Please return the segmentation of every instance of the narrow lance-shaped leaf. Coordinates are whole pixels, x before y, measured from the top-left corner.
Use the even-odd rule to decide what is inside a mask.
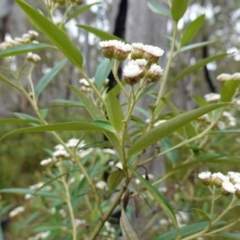
[[[49,20],[36,10],[22,0],[16,0],[17,3],[31,20],[33,24],[47,36],[72,63],[80,68],[82,68],[83,60],[82,54],[81,53],[76,46],[70,39],[66,33],[59,28],[52,22]]]
[[[10,56],[14,56],[25,53],[32,52],[39,50],[45,49],[48,48],[56,48],[53,45],[41,43],[37,43],[39,44],[25,44],[17,46],[14,46],[1,51],[0,52],[0,58],[8,57]]]
[[[223,54],[220,54],[206,58],[197,62],[197,63],[189,67],[184,70],[176,77],[171,81],[170,80],[170,85],[174,84],[179,80],[191,73],[201,68],[207,64],[214,61],[221,59],[227,56],[229,54],[225,53],[221,53]]]
[[[4,82],[17,89],[20,91],[22,91],[21,88],[9,80],[7,77],[0,73],[0,81]]]
[[[188,42],[192,40],[192,38],[196,35],[203,23],[205,18],[205,14],[201,15],[192,22],[184,29],[181,40],[181,46],[183,46],[187,44]]]
[[[93,102],[84,95],[84,93],[83,93],[74,87],[69,85],[68,86],[80,99],[81,100],[91,116],[92,116],[94,120],[100,120],[105,121],[106,119],[102,112],[101,111],[97,106],[95,106]],[[120,157],[122,156],[121,144],[115,135],[115,133],[109,132],[105,132],[106,135],[109,140],[115,148],[117,151]]]
[[[139,239],[129,220],[123,208],[122,209],[121,213],[120,224],[124,240],[139,240]]]
[[[177,23],[182,17],[184,14],[187,8],[188,4],[188,0],[173,0],[172,3],[171,13],[172,15],[173,20]]]
[[[35,92],[37,98],[46,87],[53,79],[61,69],[67,62],[67,59],[63,59],[62,61],[58,63],[55,67],[51,69],[51,71],[46,74],[40,79],[35,88]]]
[[[221,107],[227,106],[229,104],[223,103],[218,103],[216,104],[212,104],[212,105],[193,110],[182,114],[167,121],[150,130],[150,131],[144,134],[140,137],[134,142],[132,144],[129,150],[129,156],[133,155],[133,154],[138,152],[155,143],[161,139],[169,135],[181,127],[205,114],[214,110]]]
[[[103,114],[99,108],[82,92],[80,91],[76,88],[70,85],[67,85],[79,98],[82,102],[86,108],[87,110],[94,120],[106,120],[105,116]]]
[[[0,119],[0,124],[22,124],[35,123],[39,123],[39,121],[34,119],[19,119],[13,118],[11,119]]]
[[[230,102],[236,91],[236,90],[239,86],[239,81],[233,80],[229,80],[231,81],[226,81],[221,89],[220,93],[221,97],[221,100],[219,101],[226,102]]]
[[[206,41],[198,43],[195,43],[188,45],[185,46],[180,49],[180,53],[183,52],[198,48],[212,44],[213,44],[217,42],[216,40],[211,40],[213,41]]]
[[[52,193],[48,191],[41,191],[41,190],[37,192],[34,190],[22,188],[7,188],[5,189],[0,189],[0,193],[6,193],[19,194],[24,195],[28,194],[42,196],[55,198],[59,198],[58,197],[57,195]]]
[[[80,28],[81,28],[86,31],[93,34],[102,40],[111,40],[115,39],[118,40],[123,41],[122,39],[114,35],[109,33],[93,27],[86,25],[76,25]]]
[[[161,16],[163,16],[171,18],[171,14],[170,10],[164,7],[159,4],[152,2],[148,2],[147,4],[149,9],[153,12]]]
[[[154,187],[135,170],[132,166],[128,164],[128,167],[133,174],[138,178],[143,185],[149,192],[154,198],[154,199],[160,206],[163,210],[164,212],[167,216],[172,222],[175,228],[178,229],[178,223],[176,219],[175,215],[171,207],[165,198],[161,195],[159,191]]]
[[[208,222],[200,222],[198,223],[190,224],[190,225],[180,228],[180,234],[182,238],[185,237],[193,235],[193,234],[201,231],[207,227],[208,226]],[[177,231],[176,230],[172,230],[164,234],[162,234],[158,237],[154,238],[154,240],[176,240],[177,235]]]
[[[99,88],[102,86],[109,75],[109,74],[111,71],[111,64],[109,59],[105,58],[104,58],[97,68],[94,79],[95,79],[95,83],[98,89]]]
[[[56,105],[64,106],[75,107],[82,107],[85,105],[79,101],[75,101],[62,99],[56,99],[52,101],[54,102],[53,103]]]
[[[84,122],[67,122],[65,123],[61,123],[48,125],[42,126],[31,127],[14,130],[6,134],[2,137],[1,137],[0,141],[6,137],[16,134],[22,133],[39,132],[58,131],[101,131],[103,132],[108,131],[106,127],[98,126],[95,124],[88,123]]]
[[[115,95],[110,92],[109,92],[106,98],[106,105],[107,115],[114,128],[115,128],[117,132],[120,132],[122,130],[123,120],[124,117],[120,103],[118,99]]]
[[[88,10],[94,5],[101,3],[102,2],[93,2],[95,3],[88,4],[81,6],[68,16],[67,20],[65,21],[67,22],[72,19],[83,13]]]

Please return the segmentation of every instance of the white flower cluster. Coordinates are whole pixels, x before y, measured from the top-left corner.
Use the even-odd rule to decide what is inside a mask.
[[[22,206],[20,206],[14,209],[9,213],[9,217],[12,218],[16,217],[18,215],[24,211],[26,209]]]
[[[236,127],[237,123],[237,119],[229,112],[228,111],[224,111],[222,115],[221,121],[220,119],[217,123],[217,125],[218,129],[222,130],[226,130],[224,129],[231,127]],[[204,120],[206,123],[210,123],[212,122],[211,117],[209,114],[206,114],[202,116],[198,119],[200,120]]]
[[[99,42],[100,47],[102,48],[103,55],[107,58],[113,59],[112,58],[116,59],[120,61],[124,61],[127,57],[132,48],[130,44],[125,43],[121,41],[115,40],[111,40],[107,41],[103,41]]]
[[[115,231],[115,230],[112,226],[110,222],[106,221],[104,224],[106,231],[102,232],[102,235],[106,237],[109,236],[110,238],[108,239],[115,239],[115,233],[114,235]]]
[[[70,155],[67,151],[63,145],[59,144],[54,147],[54,151],[52,154],[52,158],[43,159],[40,163],[40,165],[44,167],[48,167],[58,163],[59,159],[62,158],[69,158],[70,156]],[[83,158],[89,154],[93,151],[93,148],[81,149],[82,148],[86,145],[84,141],[83,140],[81,141],[78,139],[72,138],[65,143],[66,147],[75,149],[77,156],[80,156],[78,157]]]
[[[49,231],[45,231],[47,232],[43,232],[39,233],[36,235],[32,237],[28,238],[28,240],[41,240],[45,239],[49,236],[51,232]]]
[[[237,125],[236,119],[230,112],[224,111],[223,114],[224,117],[228,120],[229,126],[234,127]]]
[[[201,179],[202,183],[206,185],[210,185],[212,184],[219,188],[221,188],[221,191],[222,195],[226,195],[235,194],[239,199],[240,197],[240,173],[236,172],[229,172],[227,173],[229,174],[225,175],[220,172],[216,173],[212,173],[208,171],[204,172],[199,173],[198,177]]]
[[[5,42],[1,43],[0,46],[0,50],[4,50],[10,47],[17,46],[24,44],[30,43],[33,42],[31,43],[36,43],[38,42],[34,41],[38,36],[39,34],[35,31],[31,30],[30,29],[28,33],[23,34],[21,38],[9,39],[5,40]]]
[[[226,73],[220,74],[221,75],[217,76],[217,80],[221,82],[227,82],[225,81],[235,80],[239,81],[240,79],[240,72],[235,72],[237,73],[231,74]]]
[[[124,61],[128,57],[129,63],[123,68],[123,75],[124,79],[128,84],[133,85],[137,83],[141,78],[145,77],[148,82],[154,82],[160,79],[163,74],[163,70],[160,66],[156,64],[164,52],[161,48],[154,46],[149,45],[145,45],[141,43],[134,43],[131,45],[125,43],[117,40],[112,40],[108,41],[102,41],[98,44],[101,46],[103,54],[106,58],[115,59],[119,61]]]
[[[91,87],[88,81],[84,78],[83,78],[79,80],[80,87],[80,91],[85,92],[91,92]],[[94,78],[88,80],[91,81],[93,84],[95,80],[94,79]]]

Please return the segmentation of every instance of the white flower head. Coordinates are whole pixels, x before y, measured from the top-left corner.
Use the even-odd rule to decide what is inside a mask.
[[[24,211],[26,209],[22,206],[20,206],[14,209],[9,213],[9,217],[12,218],[18,215]]]
[[[35,184],[30,186],[29,189],[34,190],[36,190],[42,187],[44,184],[43,182],[40,182]]]
[[[211,172],[207,171],[206,172],[202,172],[198,174],[198,177],[201,179],[209,179],[211,176]]]
[[[77,145],[78,143],[79,145],[79,139],[73,138],[71,140],[70,138],[66,144],[67,147],[71,148],[75,148]]]
[[[122,163],[121,162],[117,162],[119,163],[115,164],[115,167],[119,169],[123,169]]]
[[[211,93],[204,95],[205,100],[208,102],[214,102],[220,100],[220,94],[216,93]]]
[[[32,40],[37,39],[35,38],[39,36],[38,32],[37,32],[33,30],[29,30],[28,33],[31,39]]]
[[[75,223],[76,227],[80,227],[78,226],[82,225],[86,224],[86,220],[82,219],[75,219]]]
[[[163,70],[160,66],[156,64],[152,64],[150,68],[149,69],[146,74],[146,78],[148,82],[154,82],[160,79],[160,78],[163,74]]]
[[[59,149],[53,152],[53,156],[54,158],[69,157],[69,153],[64,149]]]
[[[211,172],[207,171],[206,172],[202,172],[198,174],[198,176],[201,180],[201,182],[205,185],[210,185],[211,183],[211,174],[212,176]]]
[[[109,154],[116,155],[116,151],[113,149],[109,148],[105,148],[101,151],[103,151],[103,153]]]
[[[149,45],[144,45],[143,49],[144,53],[143,54],[143,58],[144,58],[150,63],[156,63],[158,62],[160,57],[164,54],[164,51],[160,48],[155,46]]]
[[[240,79],[240,72],[237,72],[232,75],[232,79],[239,81]]]
[[[100,181],[96,183],[96,187],[99,189],[105,189],[107,187],[107,183],[104,181]]]
[[[52,158],[48,158],[43,160],[40,162],[41,167],[42,166],[45,167],[51,165],[53,163],[53,159]]]
[[[126,65],[125,66],[123,70],[123,76],[126,81],[129,85],[133,85],[137,83],[141,78],[141,74],[143,70],[136,64],[134,64],[130,62]]]
[[[222,183],[222,187],[221,191],[222,189],[221,193],[224,195],[228,195],[232,193],[235,193],[236,189],[234,185],[229,181],[223,181]]]
[[[66,218],[67,216],[67,214],[65,210],[64,209],[60,209],[59,211],[59,215],[60,214],[62,218]]]
[[[99,42],[100,47],[101,46],[103,54],[106,58],[114,58],[120,61],[124,61],[127,57],[132,48],[130,44],[127,44],[121,41],[117,40],[111,40],[107,41],[103,41]]]
[[[64,149],[64,146],[61,144],[59,144],[55,146],[54,149],[56,150],[60,150]]]
[[[231,74],[223,73],[224,74],[219,74],[221,75],[217,76],[217,80],[221,82],[223,82],[227,81],[232,80],[232,75]]]

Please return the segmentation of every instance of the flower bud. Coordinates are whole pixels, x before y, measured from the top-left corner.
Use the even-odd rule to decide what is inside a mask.
[[[153,64],[147,72],[146,74],[146,78],[148,82],[155,82],[160,79],[160,78],[163,74],[163,69],[161,69],[161,67],[159,65],[155,64]]]
[[[206,171],[208,172],[203,172],[199,173],[198,177],[200,178],[202,183],[205,185],[210,185],[211,183],[211,172]]]
[[[123,70],[123,75],[124,79],[129,85],[133,85],[137,83],[141,78],[141,75],[142,71],[138,65],[134,64],[133,65],[130,61],[128,64],[128,65],[125,66]]]

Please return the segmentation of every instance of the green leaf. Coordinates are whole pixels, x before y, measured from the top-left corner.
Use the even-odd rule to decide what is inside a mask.
[[[205,14],[203,14],[198,17],[185,28],[182,35],[181,40],[181,46],[183,46],[187,44],[188,42],[192,40],[195,35],[196,35],[203,23],[205,18]]]
[[[56,48],[53,45],[41,43],[37,43],[39,44],[25,44],[17,46],[14,46],[1,51],[0,52],[0,58],[8,57],[10,56],[14,56],[25,53],[31,52],[48,48]]]
[[[34,119],[19,119],[13,118],[11,119],[0,119],[0,124],[22,124],[35,123],[39,123],[39,121]]]
[[[201,107],[203,107],[209,105],[209,103],[203,98],[197,95],[192,95],[193,98],[197,104]]]
[[[170,139],[166,137],[162,139],[161,139],[160,143],[161,149],[161,151],[164,151],[173,147],[174,145],[170,140]],[[176,164],[176,161],[177,163],[179,157],[178,154],[177,150],[173,150],[171,151],[166,153],[166,156],[172,164]]]
[[[201,231],[207,227],[208,226],[208,222],[204,221],[206,222],[202,222],[191,224],[187,226],[185,226],[179,229],[180,234],[182,238],[185,237],[190,236],[196,233]],[[153,239],[155,240],[175,240],[177,236],[177,232],[176,230],[172,230],[164,234],[160,234],[162,235]]]
[[[232,233],[225,232],[221,233],[217,233],[212,236],[215,236],[227,239],[228,240],[240,240],[240,234],[238,233]]]
[[[82,6],[77,9],[72,13],[69,15],[65,23],[81,14],[88,10],[94,5],[101,3],[103,2],[95,2],[90,4],[84,5]]]
[[[9,80],[8,79],[8,78],[0,73],[0,81],[4,82],[17,89],[20,91],[22,91],[22,89],[13,83]]]
[[[166,199],[162,196],[158,190],[154,187],[145,179],[130,165],[128,163],[127,165],[130,170],[140,181],[143,185],[149,192],[153,197],[154,199],[160,206],[163,210],[164,212],[167,216],[172,222],[175,228],[178,229],[178,223],[176,219],[175,215],[171,207]]]
[[[94,120],[101,120],[105,121],[106,119],[102,112],[101,111],[97,106],[95,106],[93,102],[84,95],[84,93],[83,93],[74,87],[69,85],[68,86],[80,99],[81,100],[91,116],[92,116]],[[119,140],[117,138],[115,135],[115,133],[109,132],[105,132],[105,134],[117,151],[120,157],[122,156],[122,152]],[[112,127],[111,125],[111,130],[115,130]],[[106,125],[105,126],[106,128]]]
[[[152,2],[148,2],[147,4],[149,9],[153,12],[161,16],[163,16],[171,18],[171,14],[170,10],[164,7],[159,4]]]
[[[28,119],[33,120],[39,122],[39,118],[38,120],[37,118],[32,116],[28,114],[15,112],[14,114],[13,112],[14,115],[22,119]]]
[[[114,40],[114,39],[122,41],[124,40],[114,35],[109,33],[93,27],[86,25],[75,25],[78,26],[80,28],[84,29],[86,31],[93,34],[102,40]]]
[[[103,85],[105,81],[108,77],[111,71],[111,63],[109,59],[105,58],[104,58],[100,64],[98,65],[95,75],[94,80],[95,78],[95,83],[97,87],[98,88],[99,88]]]
[[[56,99],[52,101],[54,102],[53,103],[57,105],[63,106],[74,107],[83,107],[84,105],[83,103],[79,101],[75,101],[62,99]]]
[[[116,84],[118,85],[116,85],[109,91],[112,93],[116,96],[119,94],[120,94],[121,90],[122,90],[120,86],[121,85]],[[121,79],[122,86],[125,86],[126,85],[126,81],[122,80]]]
[[[94,120],[106,120],[105,116],[103,114],[100,109],[96,106],[95,105],[84,93],[80,91],[76,88],[70,85],[67,85],[80,99],[88,111],[91,116],[92,116]]]
[[[1,188],[0,193],[6,193],[17,194],[24,195],[28,194],[40,196],[55,198],[59,198],[60,197],[53,193],[52,192],[44,191],[41,190],[37,192],[34,190],[27,189],[23,188],[5,188],[7,189],[2,189]]]
[[[45,119],[46,118],[48,113],[48,109],[42,109],[41,108],[40,113],[43,119]]]
[[[122,129],[123,121],[124,117],[120,103],[118,99],[115,95],[110,92],[107,94],[106,101],[106,105],[107,115],[111,123],[117,132],[120,132]]]
[[[211,219],[208,215],[207,213],[200,209],[194,208],[191,209],[193,210],[199,214],[204,220],[206,220],[210,223],[211,223]]]
[[[223,54],[220,54],[206,58],[197,62],[197,63],[189,67],[184,70],[176,77],[171,81],[170,80],[170,85],[175,84],[176,82],[184,77],[189,74],[201,68],[209,63],[223,58],[227,56],[229,54],[225,53],[221,53]]]
[[[119,184],[123,178],[124,176],[122,171],[118,170],[111,172],[108,178],[108,188],[111,189],[115,189]]]
[[[171,12],[172,18],[177,24],[178,22],[182,17],[187,9],[188,5],[188,0],[172,0],[172,5]]]
[[[191,44],[183,47],[180,49],[180,53],[191,50],[205,46],[216,43],[217,41],[215,40],[211,40],[213,41],[206,41],[198,43]]]
[[[81,53],[76,46],[76,44],[72,42],[66,33],[59,28],[52,22],[49,20],[36,10],[22,0],[16,0],[17,4],[22,8],[25,13],[30,19],[36,27],[42,31],[63,53],[74,65],[80,68],[82,68],[83,60],[82,54]]]
[[[35,91],[36,97],[40,97],[39,96],[44,89],[53,79],[61,69],[67,62],[67,59],[63,59],[62,61],[57,64],[56,65],[55,67],[51,69],[51,71],[46,74],[40,79],[35,88]]]
[[[115,133],[116,131],[109,121],[105,120],[95,120],[91,123],[94,124],[96,126],[97,126],[110,132]]]
[[[0,138],[0,141],[6,137],[16,134],[22,133],[39,132],[58,131],[104,131],[102,132],[109,131],[114,131],[113,127],[109,127],[112,125],[105,123],[108,121],[102,121],[102,123],[101,124],[96,122],[93,124],[88,123],[84,122],[70,122],[60,123],[42,126],[31,127],[14,130],[6,134]]]
[[[122,208],[120,220],[120,226],[122,231],[123,239],[126,240],[139,240],[139,239],[136,232],[135,231],[130,222],[123,208]]]
[[[225,103],[218,103],[216,104],[212,104],[212,105],[193,110],[182,114],[167,121],[150,130],[150,131],[144,134],[140,137],[134,142],[132,144],[129,150],[129,156],[133,155],[133,154],[138,152],[155,143],[161,139],[169,135],[181,127],[205,114],[214,110],[215,109],[229,105]]]
[[[222,88],[221,89],[220,93],[221,97],[220,101],[223,102],[230,102],[236,91],[239,86],[239,82],[235,80],[231,80],[224,82],[224,84]]]

